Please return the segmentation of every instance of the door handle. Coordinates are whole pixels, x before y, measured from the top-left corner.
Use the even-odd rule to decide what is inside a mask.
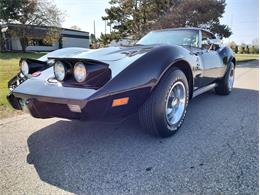
[[[192,53],[197,56],[203,54],[203,51],[198,51],[196,52]]]

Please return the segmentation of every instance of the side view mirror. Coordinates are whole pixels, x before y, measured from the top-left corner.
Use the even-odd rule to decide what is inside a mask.
[[[221,43],[219,39],[207,39],[202,41],[202,46],[203,48],[209,50],[207,51],[211,50],[215,50],[217,47],[218,49],[218,47]]]
[[[202,45],[210,45],[208,46],[216,44],[216,40],[214,39],[206,39],[202,41]]]
[[[221,44],[220,40],[216,38],[217,39],[207,39],[207,44],[212,45],[220,45]]]

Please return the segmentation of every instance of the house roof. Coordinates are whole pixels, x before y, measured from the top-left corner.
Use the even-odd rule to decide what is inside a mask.
[[[72,29],[68,28],[64,28],[55,26],[51,26],[37,25],[25,25],[28,27],[42,29],[57,28],[61,30],[71,31],[75,32],[88,33],[89,35],[89,32],[85,31]],[[8,28],[12,27],[14,28],[22,26],[20,25],[22,24],[18,24],[11,23],[4,25],[0,25],[0,27],[2,26],[6,27],[7,26]]]

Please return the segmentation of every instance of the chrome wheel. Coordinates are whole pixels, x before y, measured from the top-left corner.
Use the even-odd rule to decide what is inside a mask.
[[[179,82],[174,83],[168,95],[166,102],[166,109],[165,107],[166,118],[169,125],[172,126],[179,122],[185,110],[186,92],[186,90],[184,85],[181,81],[177,81]]]
[[[231,69],[229,73],[228,82],[228,87],[231,92],[232,87],[233,89],[234,77],[234,70],[235,72],[234,68],[234,64],[233,66],[232,64]]]

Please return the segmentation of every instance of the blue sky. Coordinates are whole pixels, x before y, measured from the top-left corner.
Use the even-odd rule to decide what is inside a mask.
[[[233,34],[228,40],[233,40],[238,43],[251,43],[253,39],[258,38],[259,32],[259,9],[258,0],[226,0],[226,8],[225,13],[221,19],[221,23],[229,25],[232,29]],[[73,25],[77,25],[83,30],[93,33],[93,22],[95,19],[96,27],[96,34],[99,35],[100,33],[105,31],[105,24],[101,17],[105,15],[105,8],[109,8],[109,0],[54,0],[58,8],[66,12],[65,22],[63,23],[63,27],[69,28]],[[107,27],[107,31],[109,31],[109,27]]]
[[[222,24],[226,24],[230,26],[232,30],[233,34],[232,35],[229,39],[234,41],[238,43],[251,43],[253,39],[258,38],[259,34],[259,9],[258,0],[226,0],[226,7],[225,12],[221,21]]]

